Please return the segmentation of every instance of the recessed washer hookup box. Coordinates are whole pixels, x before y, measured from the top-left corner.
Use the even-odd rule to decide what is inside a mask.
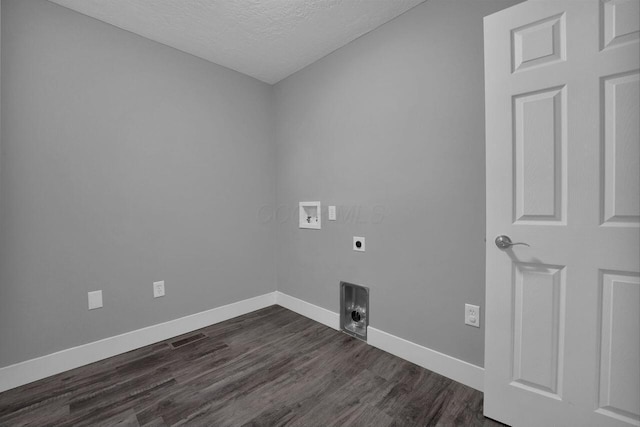
[[[369,289],[366,287],[346,282],[340,282],[340,294],[341,298],[340,315],[340,327],[343,332],[365,341],[367,340],[367,329],[369,322]]]

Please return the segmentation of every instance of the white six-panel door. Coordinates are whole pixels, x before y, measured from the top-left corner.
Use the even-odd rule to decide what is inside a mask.
[[[640,0],[530,0],[485,18],[486,145],[487,187],[487,267],[485,379],[485,415],[514,426],[640,426],[640,58]],[[500,234],[530,245],[499,249],[493,241]]]

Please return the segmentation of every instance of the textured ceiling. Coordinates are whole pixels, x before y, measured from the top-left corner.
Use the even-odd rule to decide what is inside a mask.
[[[425,0],[49,0],[56,3],[105,22],[259,79],[265,82],[273,84],[417,5]]]

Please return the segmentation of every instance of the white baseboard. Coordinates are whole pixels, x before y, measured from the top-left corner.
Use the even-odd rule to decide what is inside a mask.
[[[480,391],[483,391],[484,379],[484,368],[477,366],[390,334],[370,326],[368,330],[367,343],[394,355]],[[280,292],[276,292],[276,304],[337,330],[340,330],[339,319],[339,314]]]
[[[266,294],[198,313],[104,339],[75,347],[5,367],[0,368],[0,392],[7,390],[63,372],[161,341],[239,316],[272,305],[276,304],[276,291]]]
[[[92,363],[186,333],[276,304],[339,331],[339,314],[277,291],[266,294],[134,331],[68,349],[5,367],[0,368],[0,392],[4,391],[72,369]],[[477,366],[395,336],[369,326],[368,331],[368,344],[478,390],[483,391],[484,369]]]
[[[480,391],[483,391],[484,381],[484,368],[472,364],[393,335],[372,327],[368,327],[367,336],[367,342],[371,345],[420,366]]]
[[[276,294],[276,303],[281,306],[297,313],[315,321],[321,323],[334,329],[339,330],[339,314],[299,299],[277,291]]]

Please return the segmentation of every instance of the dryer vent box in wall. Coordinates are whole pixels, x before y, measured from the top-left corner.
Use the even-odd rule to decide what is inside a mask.
[[[316,229],[321,229],[321,204],[318,200],[317,202],[299,202],[299,228]]]
[[[369,322],[369,289],[363,286],[345,282],[340,282],[340,299],[341,303],[340,312],[340,328],[343,332],[365,341],[367,340],[367,329]]]

